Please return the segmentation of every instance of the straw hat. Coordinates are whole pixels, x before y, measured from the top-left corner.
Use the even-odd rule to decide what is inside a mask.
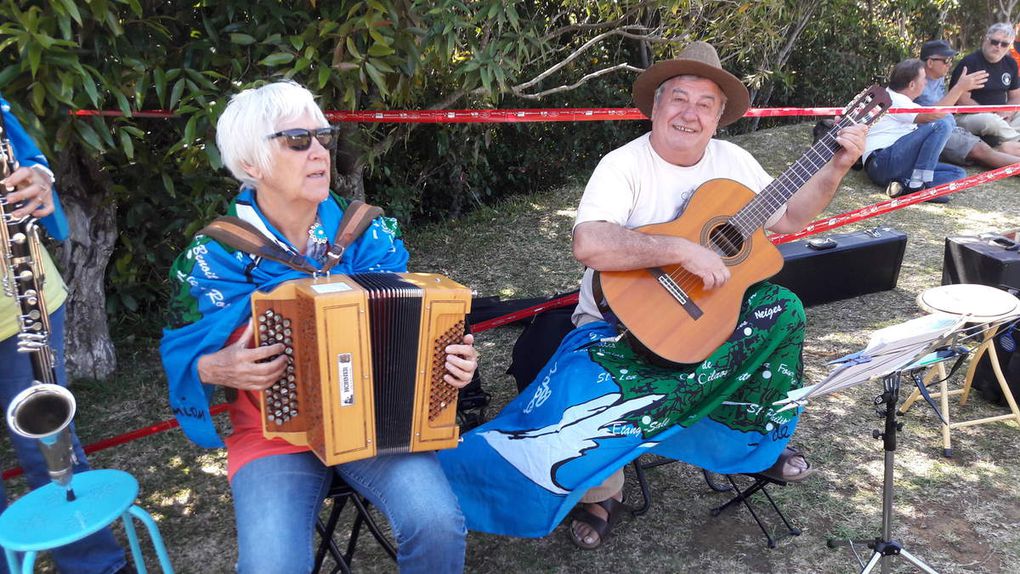
[[[637,108],[647,117],[651,116],[655,90],[664,82],[679,75],[693,75],[709,79],[718,85],[727,98],[725,110],[719,122],[719,126],[726,126],[741,118],[750,106],[749,92],[739,79],[722,69],[718,55],[714,47],[705,42],[696,41],[686,47],[677,59],[662,61],[651,66],[638,76],[633,87],[633,99]]]

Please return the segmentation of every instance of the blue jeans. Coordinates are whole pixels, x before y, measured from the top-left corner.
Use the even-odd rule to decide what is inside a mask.
[[[126,564],[124,552],[114,538],[110,529],[106,528],[78,542],[53,550],[51,554],[60,573],[105,574],[116,572]],[[17,338],[13,336],[0,342],[0,402],[5,414],[9,404],[17,393],[31,385],[33,378],[31,364],[27,354],[17,353]],[[8,431],[20,466],[24,469],[28,484],[33,489],[50,483],[47,466],[35,439],[27,439]],[[57,380],[63,387],[67,384],[64,363],[64,306],[50,314],[51,334],[50,344],[54,352]],[[78,463],[74,468],[75,473],[89,471],[89,467],[72,423],[72,439]],[[6,495],[0,480],[0,513],[7,508]],[[0,573],[8,574],[5,560],[0,559]],[[4,461],[6,467],[13,461]]]
[[[397,561],[401,574],[419,573],[440,574],[462,572],[465,553],[466,526],[459,505],[433,452],[383,456],[327,467],[311,452],[261,457],[244,465],[234,476],[231,482],[234,503],[239,552],[237,571],[241,573],[308,574],[313,564],[314,522],[335,472],[385,514],[391,525],[398,547]]]
[[[912,132],[902,137],[890,146],[874,152],[870,155],[866,164],[866,171],[871,181],[884,186],[894,180],[906,185],[915,170],[933,171],[935,175],[929,183],[935,186],[962,178],[966,172],[958,166],[939,162],[938,158],[952,133],[952,127],[948,122],[936,121],[920,125]]]

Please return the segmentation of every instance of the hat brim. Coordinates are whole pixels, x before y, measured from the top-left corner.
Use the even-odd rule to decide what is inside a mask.
[[[635,106],[647,117],[651,117],[655,91],[665,80],[682,75],[694,75],[708,79],[716,83],[727,98],[726,106],[719,122],[719,126],[726,126],[741,118],[750,107],[750,98],[747,89],[739,79],[724,70],[696,60],[677,59],[659,62],[649,67],[635,80],[632,93]]]

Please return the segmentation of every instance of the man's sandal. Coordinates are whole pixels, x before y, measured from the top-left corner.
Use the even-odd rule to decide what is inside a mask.
[[[805,479],[818,472],[795,447],[786,447],[774,465],[758,474],[772,480],[783,482],[797,482]],[[801,463],[796,465],[794,461]]]
[[[632,515],[632,509],[628,506],[614,498],[594,503],[605,509],[608,518],[604,519],[584,509],[584,504],[579,504],[570,514],[571,520],[587,525],[598,535],[598,539],[592,543],[586,542],[583,536],[576,531],[573,522],[569,525],[568,532],[571,541],[580,548],[588,550],[595,549],[603,543],[613,527],[624,519]]]

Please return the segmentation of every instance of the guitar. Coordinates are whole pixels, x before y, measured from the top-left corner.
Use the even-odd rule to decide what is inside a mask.
[[[846,108],[840,120],[790,167],[758,194],[730,179],[715,179],[704,183],[695,192],[683,214],[673,221],[636,228],[641,233],[682,237],[717,252],[731,272],[731,278],[721,287],[705,291],[701,278],[676,265],[623,271],[595,272],[595,293],[601,288],[602,297],[636,343],[666,361],[677,363],[696,363],[705,359],[729,337],[736,325],[743,296],[749,286],[775,275],[783,266],[783,257],[765,235],[763,226],[803,185],[831,159],[840,146],[835,141],[837,130],[856,124],[871,124],[878,120],[892,104],[885,88],[875,85],[858,95]]]

